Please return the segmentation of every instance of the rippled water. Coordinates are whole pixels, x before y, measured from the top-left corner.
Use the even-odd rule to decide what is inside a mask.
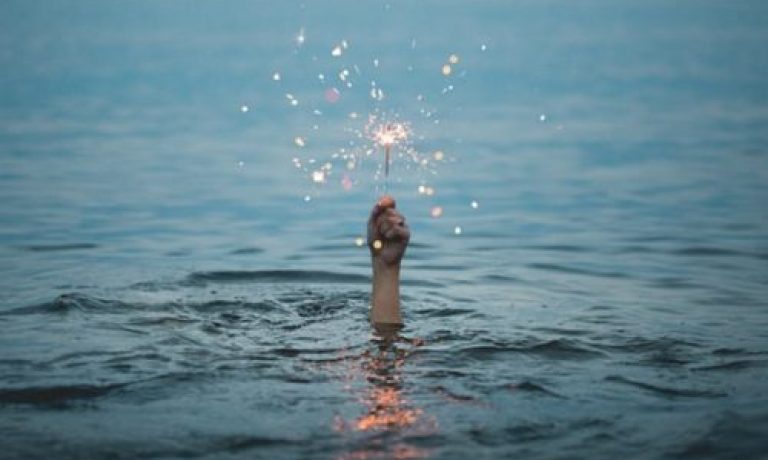
[[[4,458],[617,458],[760,458],[768,446],[768,302],[768,159],[767,8],[761,2],[594,2],[460,2],[284,4],[216,3],[4,2],[0,8],[0,421]],[[417,178],[395,168],[391,188],[414,234],[403,267],[405,329],[396,335],[373,331],[368,322],[369,260],[365,249],[354,246],[377,192],[371,180],[345,192],[339,187],[314,187],[292,168],[293,138],[312,122],[289,106],[270,78],[276,69],[301,101],[321,94],[311,56],[327,61],[330,47],[342,37],[350,41],[349,59],[381,58],[383,80],[406,113],[416,91],[440,92],[440,63],[450,52],[460,55],[467,72],[448,99],[438,99],[442,123],[414,125],[424,133],[423,149],[441,148],[452,158],[432,180],[437,193],[429,198],[416,193]],[[322,151],[346,143],[344,98],[337,113],[327,112],[316,138]],[[306,47],[298,51],[292,39],[302,26],[306,29]],[[439,220],[428,215],[435,204],[446,210]]]

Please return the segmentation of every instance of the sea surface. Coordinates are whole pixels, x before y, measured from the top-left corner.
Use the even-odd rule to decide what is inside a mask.
[[[0,9],[0,459],[43,459],[467,459],[759,459],[768,453],[768,3],[761,1],[504,1],[140,2],[71,1],[2,1]],[[356,246],[372,204],[385,189],[395,197],[413,232],[401,272],[405,328],[394,336],[373,330],[368,320],[371,262],[366,248]],[[420,164],[396,154],[387,181],[380,175],[380,150],[360,156],[360,168],[345,170],[341,159],[366,141],[356,136],[371,112],[409,122]],[[326,162],[334,164],[318,182],[312,172]]]

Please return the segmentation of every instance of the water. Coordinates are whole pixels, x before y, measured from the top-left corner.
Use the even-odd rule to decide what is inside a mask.
[[[532,2],[286,3],[282,6],[237,1],[198,6],[179,2],[3,2],[0,13],[0,425],[4,458],[506,458],[759,458],[767,450],[768,284],[768,111],[767,7],[761,2]],[[374,110],[366,87],[345,92],[337,105],[324,104],[318,70],[334,78],[339,69],[329,52],[342,38],[350,42],[343,65],[379,59],[378,82],[388,95],[380,108],[417,115],[416,93],[429,94],[441,122],[416,118],[420,150],[443,149],[448,158],[429,182],[436,194],[423,196],[415,188],[423,178],[395,160],[388,185],[414,234],[403,265],[405,328],[396,344],[377,336],[367,322],[369,262],[366,250],[355,245],[381,184],[361,175],[348,193],[334,180],[318,186],[291,165],[293,155],[325,157],[350,140],[348,110]],[[451,53],[459,55],[453,91],[442,96],[441,66]],[[293,39],[302,27],[307,37],[301,48]],[[286,91],[300,100],[296,108],[285,102]],[[324,108],[322,118],[310,114],[312,103]],[[293,144],[299,135],[308,137],[305,150]],[[442,206],[442,218],[429,217],[432,206]]]

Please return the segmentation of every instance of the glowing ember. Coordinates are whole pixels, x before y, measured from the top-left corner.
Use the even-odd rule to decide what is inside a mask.
[[[383,244],[380,240],[374,240],[373,243],[373,247],[375,250],[379,250],[382,248]]]
[[[325,100],[330,103],[335,103],[339,101],[340,97],[340,92],[335,88],[330,88],[325,91]]]
[[[372,139],[380,146],[388,149],[408,139],[409,132],[408,128],[405,124],[397,122],[393,122],[391,123],[382,123],[374,130]]]
[[[346,174],[344,174],[341,180],[341,183],[342,187],[345,191],[349,191],[352,187],[353,186],[353,182],[351,178]]]
[[[430,214],[433,218],[438,218],[442,216],[443,212],[443,208],[439,206],[436,206],[431,209]]]

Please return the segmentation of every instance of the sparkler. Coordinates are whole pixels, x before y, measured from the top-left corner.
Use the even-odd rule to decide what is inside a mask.
[[[391,159],[391,153],[392,147],[407,141],[410,131],[407,124],[398,122],[386,122],[377,125],[371,132],[371,139],[378,145],[384,149],[385,153],[384,169],[385,173],[385,191],[387,187]],[[370,124],[375,123],[375,117],[370,118]]]

